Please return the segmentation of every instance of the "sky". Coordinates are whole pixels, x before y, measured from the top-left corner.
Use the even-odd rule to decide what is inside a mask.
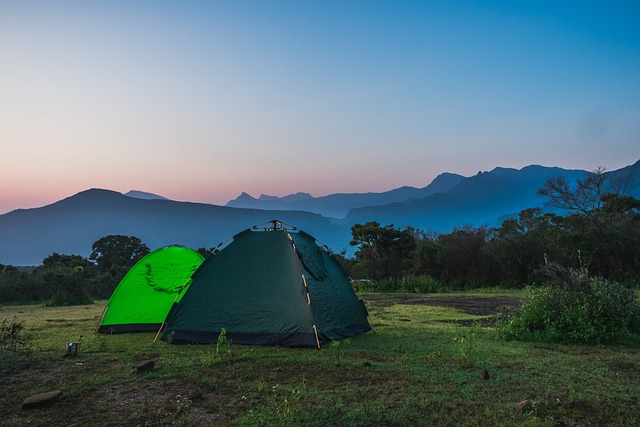
[[[440,173],[449,172],[470,176],[497,167],[520,168],[530,164],[589,170],[602,166],[612,171],[640,160],[640,1],[528,1],[356,0],[66,1],[0,0],[0,213],[45,205],[90,188],[149,191],[176,200],[223,204],[243,192],[281,196],[301,191],[320,196],[333,193],[385,191],[402,186],[424,187]]]

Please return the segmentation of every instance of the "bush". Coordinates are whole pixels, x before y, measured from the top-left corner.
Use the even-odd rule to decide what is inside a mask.
[[[522,306],[521,315],[510,320],[505,327],[508,336],[525,339],[538,338],[545,341],[587,344],[600,344],[621,342],[627,340],[640,340],[640,304],[636,299],[635,292],[617,283],[600,278],[590,278],[586,272],[567,269],[554,264],[546,265],[543,272],[546,277],[546,286],[537,288],[529,287]]]
[[[92,304],[95,302],[83,293],[69,292],[56,292],[51,298],[44,302],[44,306],[49,307],[65,306],[80,305]]]
[[[94,302],[88,297],[84,280],[83,268],[78,266],[74,268],[58,266],[47,271],[44,275],[44,282],[49,285],[54,294],[45,302],[45,306],[63,306],[90,304]]]
[[[4,352],[7,351],[17,352],[22,348],[26,347],[27,340],[22,333],[24,329],[24,324],[20,322],[11,322],[5,319],[0,322],[0,351]]]

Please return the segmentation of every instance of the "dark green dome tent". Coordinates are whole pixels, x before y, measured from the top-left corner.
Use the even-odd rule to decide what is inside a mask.
[[[178,302],[174,303],[166,319],[161,339],[175,343],[215,343],[222,329],[233,343],[294,346],[320,346],[321,342],[353,336],[371,330],[364,304],[353,291],[348,277],[335,258],[326,248],[318,245],[315,238],[306,233],[273,220],[270,227],[261,229],[257,226],[235,235],[232,242],[206,260],[192,277],[191,285]]]
[[[203,256],[189,248],[177,245],[160,248],[148,254],[138,261],[127,273],[114,291],[109,300],[97,332],[108,333],[139,332],[155,331],[159,329],[169,310],[185,285],[188,285],[191,276],[204,261]]]

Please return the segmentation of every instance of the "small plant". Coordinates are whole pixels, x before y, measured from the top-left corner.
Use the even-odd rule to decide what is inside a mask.
[[[299,385],[299,390],[298,388],[299,393],[307,392],[308,390],[308,383],[304,374]]]
[[[291,393],[283,399],[276,409],[276,413],[284,420],[289,420],[296,412],[300,411],[301,404],[301,400],[308,391],[308,385],[306,377],[303,375],[299,384],[291,388]],[[276,388],[274,388],[274,393],[276,392]]]
[[[262,373],[261,378],[258,383],[258,387],[257,388],[259,393],[264,393],[267,389],[268,385],[264,378],[264,373],[263,375]]]
[[[287,398],[285,398],[281,404],[278,407],[276,411],[281,417],[285,419],[289,419],[293,413],[293,409]]]
[[[221,328],[221,331],[218,337],[216,344],[216,356],[224,360],[231,357],[232,355],[231,341],[227,337],[225,328]]]
[[[206,367],[210,367],[214,365],[216,360],[218,356],[212,348],[213,346],[209,345],[204,347],[201,351],[199,357],[199,361],[202,366]]]
[[[231,342],[227,337],[225,328],[221,328],[221,332],[218,336],[216,343],[208,346],[203,351],[199,358],[200,362],[203,366],[211,367],[217,362],[222,362],[227,360],[232,357],[233,354],[231,346]]]
[[[466,328],[466,332],[464,335],[460,335],[453,338],[454,342],[457,344],[459,356],[465,365],[473,365],[478,361],[479,355],[479,329],[480,327],[478,322],[473,322],[470,327]]]
[[[20,322],[11,322],[5,319],[0,322],[0,350],[16,352],[26,347],[27,343],[27,338],[21,333],[24,329],[24,323]]]
[[[340,340],[332,340],[330,346],[331,348],[335,349],[337,362],[339,363],[341,359],[341,355],[340,346],[344,344],[348,344],[352,341],[348,338]]]

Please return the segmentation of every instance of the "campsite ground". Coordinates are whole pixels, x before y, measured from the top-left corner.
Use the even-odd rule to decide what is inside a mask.
[[[439,294],[365,294],[375,332],[323,345],[323,349],[235,346],[217,353],[213,345],[179,346],[161,342],[153,344],[153,334],[101,335],[93,334],[105,302],[76,307],[0,306],[0,319],[24,323],[29,353],[3,351],[0,369],[0,422],[4,425],[179,425],[342,425],[357,426],[380,425],[640,425],[640,349],[617,347],[590,347],[504,341],[495,325],[496,313],[515,310],[519,305],[518,293],[475,294]],[[59,389],[64,393],[58,402],[40,409],[21,410],[22,401],[33,394]],[[63,357],[68,341],[79,341],[78,356]],[[136,365],[154,359],[155,367],[151,372],[136,373]]]

